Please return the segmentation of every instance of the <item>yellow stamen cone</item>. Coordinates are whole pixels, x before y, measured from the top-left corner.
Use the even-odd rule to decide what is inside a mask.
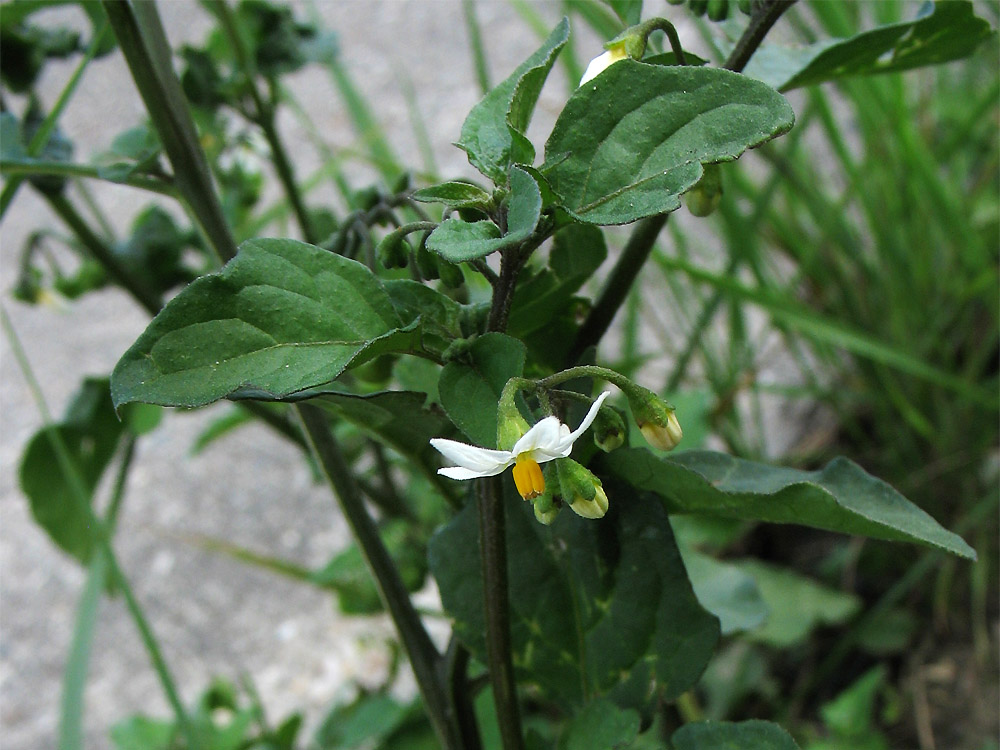
[[[545,483],[541,468],[537,462],[530,458],[523,458],[519,457],[512,470],[514,481],[519,494],[526,500],[531,500],[541,495],[545,488]]]

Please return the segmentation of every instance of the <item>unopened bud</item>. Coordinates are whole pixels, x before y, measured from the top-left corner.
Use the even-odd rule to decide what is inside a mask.
[[[376,253],[379,260],[386,269],[407,267],[411,249],[403,233],[393,231],[384,236],[376,248]]]
[[[616,62],[624,59],[629,56],[626,39],[609,43],[605,52],[591,60],[580,82],[581,86],[595,78],[606,69]]]
[[[607,512],[609,505],[607,496],[599,479],[590,471],[572,459],[557,459],[556,463],[562,497],[568,502],[572,510],[582,517],[590,519],[602,518]]]
[[[562,501],[560,497],[555,494],[555,488],[559,487],[559,482],[555,481],[555,477],[550,476],[547,482],[545,491],[539,496],[532,501],[534,514],[537,520],[544,525],[550,525],[558,515],[562,506]],[[546,473],[551,474],[556,473],[549,469]]]
[[[723,191],[720,168],[718,164],[706,164],[704,168],[704,173],[700,181],[684,195],[685,204],[690,212],[696,217],[706,217],[715,211],[721,201]]]
[[[529,429],[529,425],[521,415],[513,399],[513,394],[505,394],[498,403],[497,424],[497,445],[500,450],[510,450],[514,445]]]
[[[594,442],[599,449],[605,452],[610,452],[622,446],[626,435],[626,428],[624,420],[617,410],[611,407],[603,406],[599,411],[593,425]]]
[[[635,420],[647,442],[654,447],[666,451],[672,450],[682,439],[683,433],[673,407],[649,390],[635,385],[628,393],[630,404]]]

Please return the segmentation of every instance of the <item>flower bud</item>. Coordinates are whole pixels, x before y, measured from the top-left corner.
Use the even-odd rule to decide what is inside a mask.
[[[411,250],[403,234],[393,231],[384,236],[377,246],[376,253],[379,260],[386,269],[407,267]]]
[[[580,82],[581,86],[595,78],[602,72],[614,63],[626,58],[628,54],[626,47],[626,39],[609,44],[605,52],[591,60]]]
[[[505,395],[498,404],[497,423],[497,447],[501,450],[510,450],[519,439],[529,430],[529,426],[518,410],[512,395]]]
[[[593,435],[596,446],[604,452],[610,452],[622,446],[624,442],[626,433],[625,422],[616,409],[604,406],[600,409],[593,425]]]
[[[572,510],[582,517],[592,519],[602,518],[606,513],[609,505],[607,496],[599,479],[590,471],[572,459],[557,459],[556,464],[562,497],[568,500]]]
[[[700,181],[684,195],[685,204],[690,212],[696,217],[706,217],[715,211],[721,201],[723,191],[720,166],[716,164],[706,164],[704,168],[704,173]]]
[[[462,272],[460,268],[457,264],[453,264],[441,258],[437,258],[437,266],[441,281],[448,288],[453,289],[461,287],[465,280]]]
[[[654,447],[666,451],[672,450],[682,440],[683,432],[672,407],[650,390],[634,385],[628,392],[629,401],[635,420],[647,442]]]
[[[562,506],[562,501],[560,497],[555,494],[555,488],[559,486],[558,481],[551,481],[555,478],[550,476],[550,481],[546,481],[546,490],[539,496],[533,500],[533,510],[537,520],[544,525],[550,525],[558,515]],[[546,472],[552,474],[551,470]]]

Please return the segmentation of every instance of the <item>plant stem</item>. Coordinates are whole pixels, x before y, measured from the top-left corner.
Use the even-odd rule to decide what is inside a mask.
[[[504,750],[520,750],[524,747],[513,667],[510,625],[506,539],[502,480],[497,476],[477,480],[477,495],[480,532],[480,546],[483,577],[488,667],[497,717]]]
[[[568,363],[575,363],[588,348],[597,345],[608,329],[616,313],[625,300],[632,285],[653,248],[657,237],[667,221],[668,214],[659,214],[642,220],[633,231],[604,288],[578,332],[567,358]]]
[[[302,423],[307,441],[333,492],[360,548],[384,603],[394,622],[410,660],[426,707],[440,742],[446,750],[462,750],[460,731],[450,717],[449,701],[439,668],[441,658],[413,607],[409,594],[392,559],[382,541],[375,524],[365,508],[359,489],[340,449],[331,432],[324,413],[317,407],[307,404],[297,404],[295,408]]]
[[[110,542],[104,522],[97,517],[89,501],[82,477],[58,431],[49,428],[46,433],[56,455],[59,467],[67,481],[73,501],[85,516],[97,547],[95,554],[105,558],[112,580],[121,592],[159,679],[189,748],[201,748],[199,738],[183,707],[175,684],[155,636],[118,562]],[[53,424],[41,390],[18,337],[4,308],[0,306],[0,322],[10,341],[13,353],[19,364],[44,422],[47,427]]]
[[[470,655],[468,651],[453,635],[446,653],[446,670],[448,690],[452,713],[457,722],[462,736],[463,750],[482,750],[482,745],[473,704],[473,691],[467,679],[467,671]]]
[[[102,179],[98,168],[90,165],[62,162],[24,162],[0,160],[0,173],[11,178],[25,178],[37,175],[49,175],[71,177],[82,177],[96,179]],[[112,180],[105,181],[145,190],[173,198],[179,197],[177,191],[170,182],[163,178],[153,178],[142,175],[133,175],[122,181]]]
[[[163,306],[159,295],[148,288],[133,276],[130,272],[93,231],[68,200],[60,193],[52,193],[39,190],[54,211],[74,233],[90,254],[103,265],[110,275],[153,315]]]
[[[741,72],[776,21],[794,4],[797,0],[764,0],[755,7],[748,26],[739,40],[723,67],[734,72]]]
[[[270,102],[265,102],[257,87],[257,69],[244,44],[231,10],[226,0],[218,0],[212,4],[218,11],[218,16],[225,32],[234,50],[237,62],[247,79],[248,87],[256,109],[253,119],[260,126],[271,149],[274,165],[283,188],[295,215],[304,239],[311,244],[316,244],[317,240],[297,182],[291,162],[277,131],[275,117],[275,109]]]
[[[504,750],[522,750],[524,746],[514,673],[511,642],[505,518],[502,480],[497,476],[477,479],[477,495],[486,628],[487,661],[495,708]],[[500,274],[493,287],[493,294],[487,330],[501,332],[505,331],[518,273],[532,251],[527,247],[502,251]]]
[[[109,30],[107,22],[103,22],[100,30],[96,31],[82,59],[61,92],[55,104],[33,136],[26,149],[29,157],[36,157],[42,152],[58,123],[59,118],[74,93],[83,73],[96,54]],[[13,178],[8,181],[0,195],[0,220],[5,215],[22,182],[22,178]]]

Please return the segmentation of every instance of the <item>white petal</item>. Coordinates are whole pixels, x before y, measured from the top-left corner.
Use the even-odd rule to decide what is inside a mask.
[[[573,444],[591,425],[596,418],[598,412],[605,399],[611,394],[607,391],[599,396],[590,407],[590,409],[578,428],[570,434],[562,436],[560,443],[556,446],[552,446],[552,450],[559,452],[566,451],[561,455],[568,456]]]
[[[440,468],[437,473],[452,479],[459,480],[466,480],[489,476],[493,476],[500,473],[505,470],[506,466],[501,466],[497,469],[484,472],[476,471],[462,467],[457,466],[455,467],[448,467]]]
[[[551,449],[560,443],[560,428],[565,426],[554,416],[548,416],[541,420],[530,428],[515,444],[511,452],[515,457],[523,453],[529,453],[539,448]]]
[[[587,68],[580,82],[581,86],[594,78],[616,61],[611,52],[607,51],[602,54],[592,59]]]
[[[478,476],[491,476],[499,473],[513,462],[515,454],[505,451],[491,450],[447,439],[435,438],[430,441],[431,445],[447,459],[458,466],[478,473]]]

